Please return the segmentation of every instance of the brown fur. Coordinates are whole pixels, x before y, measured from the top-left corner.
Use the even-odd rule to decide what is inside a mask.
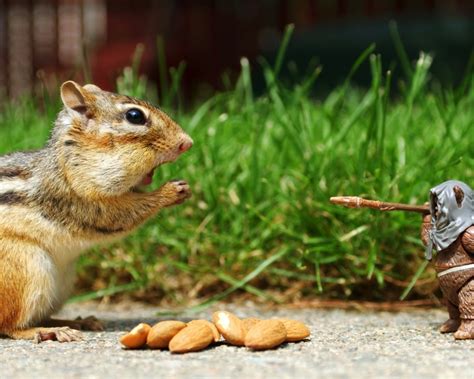
[[[40,247],[42,250],[46,250],[44,246],[41,242],[41,241],[25,231],[25,233],[10,230],[7,228],[3,228],[0,237],[2,240],[6,240],[15,241],[15,242],[20,244],[22,243]]]
[[[3,167],[5,168],[0,168],[0,177],[10,177],[8,178],[18,177],[23,179],[27,179],[31,176],[31,172],[27,171],[20,167]]]
[[[3,264],[0,267],[0,278],[3,278],[0,282],[0,293],[14,294],[14,296],[0,296],[0,331],[6,333],[11,332],[23,317],[22,300],[24,296],[26,282],[24,277],[24,273],[21,266],[21,261],[11,256],[8,252],[0,250],[0,260]],[[0,243],[2,243],[4,238],[0,236]]]
[[[0,204],[6,204],[11,205],[20,204],[26,201],[26,195],[21,192],[8,191],[0,194]]]

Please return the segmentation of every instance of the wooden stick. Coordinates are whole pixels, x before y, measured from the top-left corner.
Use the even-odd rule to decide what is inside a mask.
[[[411,212],[426,213],[424,214],[430,213],[429,206],[425,205],[422,206],[418,205],[413,205],[397,203],[385,202],[373,200],[370,200],[355,196],[340,196],[338,197],[331,197],[330,202],[337,205],[341,205],[350,208],[367,208],[376,209],[382,211],[391,211],[398,210]]]

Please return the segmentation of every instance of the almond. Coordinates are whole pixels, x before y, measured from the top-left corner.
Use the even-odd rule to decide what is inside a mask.
[[[126,347],[131,349],[136,348],[142,347],[146,342],[148,334],[151,328],[148,324],[144,323],[140,323],[128,333],[120,338],[120,343]]]
[[[263,320],[253,326],[248,332],[245,338],[245,346],[246,346],[254,350],[262,350],[271,349],[279,345],[285,341],[287,333],[284,325],[281,321],[277,320]]]
[[[159,322],[152,327],[148,334],[146,344],[151,348],[168,348],[169,343],[172,338],[181,330],[186,327],[186,323],[179,321],[167,320],[169,321],[165,321]]]
[[[284,325],[286,329],[287,333],[286,342],[295,342],[300,341],[310,336],[310,331],[308,327],[303,323],[299,321],[290,319],[279,319]]]
[[[214,341],[215,342],[219,341],[219,340],[221,336],[215,325],[211,322],[207,320],[201,319],[197,320],[193,320],[187,323],[188,326],[198,323],[203,323],[209,326],[212,332]]]
[[[187,326],[179,331],[171,340],[169,344],[169,350],[174,353],[183,353],[202,350],[212,343],[214,339],[212,331],[210,327],[204,323],[199,322]]]
[[[255,318],[244,318],[246,319],[242,319],[242,321],[244,328],[245,332],[247,333],[250,329],[252,327],[257,323],[261,321],[261,319]]]
[[[225,311],[219,311],[212,314],[212,320],[215,325],[226,341],[234,345],[239,346],[243,346],[245,341],[245,329],[241,319],[229,312]]]

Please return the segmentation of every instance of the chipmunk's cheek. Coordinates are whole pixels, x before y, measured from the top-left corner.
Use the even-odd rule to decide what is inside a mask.
[[[182,133],[179,138],[176,144],[169,148],[168,152],[164,154],[162,159],[162,163],[167,163],[172,162],[179,158],[182,154],[188,151],[193,145],[193,140],[186,134]]]

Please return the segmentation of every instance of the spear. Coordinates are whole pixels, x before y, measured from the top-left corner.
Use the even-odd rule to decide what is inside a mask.
[[[341,205],[350,208],[370,208],[379,210],[384,211],[391,211],[398,210],[412,212],[416,212],[426,214],[430,213],[429,205],[412,205],[399,203],[385,202],[373,200],[365,199],[360,197],[354,196],[339,196],[337,197],[331,197],[330,202],[337,205]]]

